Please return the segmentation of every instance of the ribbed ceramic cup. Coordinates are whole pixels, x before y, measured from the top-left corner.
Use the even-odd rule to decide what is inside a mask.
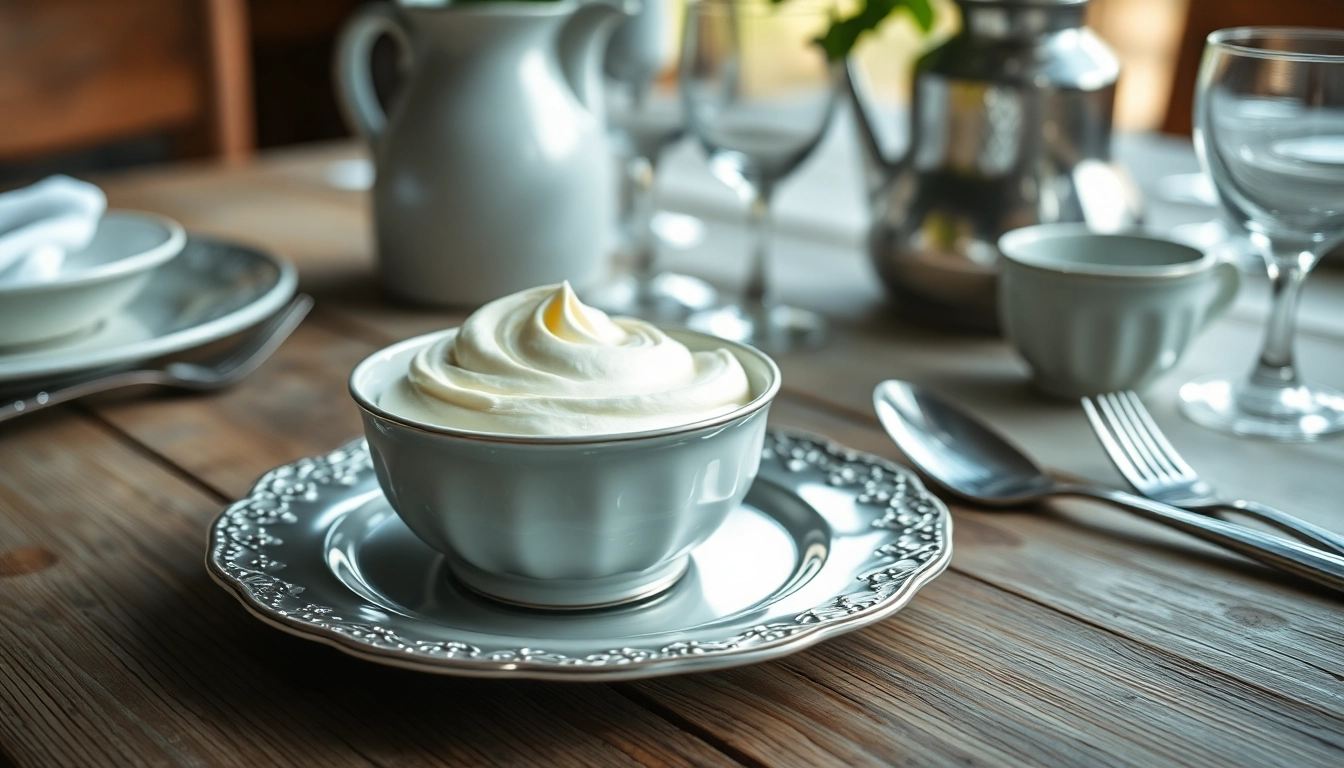
[[[357,366],[350,380],[350,392],[360,407],[376,475],[391,506],[417,536],[444,555],[453,573],[472,589],[499,600],[536,607],[576,609],[612,605],[646,598],[672,586],[688,568],[690,550],[710,536],[744,497],[759,471],[768,407],[780,386],[780,371],[770,358],[753,348],[690,331],[667,330],[694,351],[726,347],[744,365],[753,400],[728,414],[679,427],[645,432],[587,437],[522,437],[457,430],[425,424],[381,409],[377,404],[383,392],[404,375],[414,354],[450,331],[413,338],[379,351]]]
[[[1036,385],[1049,394],[1068,398],[1144,387],[1175,366],[1196,336],[1232,303],[1239,286],[1239,274],[1234,265],[1188,246],[1143,234],[1102,234],[1089,231],[1085,225],[1051,224],[1023,228],[1006,233],[998,243],[1003,257],[999,290],[1001,323],[1006,336],[1032,368]]]

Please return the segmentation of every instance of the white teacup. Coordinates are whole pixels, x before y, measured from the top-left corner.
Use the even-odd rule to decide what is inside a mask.
[[[1140,389],[1175,366],[1198,333],[1232,303],[1239,286],[1239,273],[1232,264],[1188,246],[1144,234],[1104,234],[1091,232],[1082,224],[1047,224],[1018,229],[1005,234],[997,244],[1004,257],[999,290],[1001,322],[1006,336],[1033,369],[1035,384],[1047,393],[1068,398],[1119,390]]]

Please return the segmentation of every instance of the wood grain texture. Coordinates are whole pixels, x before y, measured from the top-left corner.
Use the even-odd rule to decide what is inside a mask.
[[[138,133],[183,126],[204,109],[205,91],[190,42],[197,31],[189,5],[169,0],[126,0],[116,3],[81,0],[24,0],[0,5],[0,112],[5,115],[5,130],[0,133],[0,157],[12,158],[98,143]]]
[[[1330,709],[1344,703],[1344,613],[1328,595],[1177,533],[1090,503],[1052,505],[1050,513],[970,513],[981,536],[960,549],[955,568],[1152,646],[1177,651],[1213,669],[1227,669],[1247,681]],[[216,416],[190,399],[102,410],[103,415],[135,438],[224,491],[238,496],[269,467],[337,445],[359,429],[344,386],[349,371],[358,360],[389,341],[453,324],[460,314],[388,308],[366,282],[347,282],[345,294],[324,300],[314,316],[321,329],[305,328],[268,366],[234,392],[210,397],[224,407]],[[990,405],[1001,426],[1016,435],[1039,435],[1045,442],[1027,446],[1053,464],[1107,472],[1105,459],[1094,445],[1088,467],[1077,464],[1078,443],[1051,443],[1061,433],[1093,441],[1076,406],[1045,406],[1021,381],[1020,367],[1002,343],[907,329],[900,336],[863,331],[841,332],[827,349],[780,359],[788,393],[817,407],[779,408],[789,419],[860,449],[899,459],[900,455],[876,426],[867,402],[872,386],[886,376],[914,376],[966,401]],[[1286,450],[1306,452],[1293,463],[1295,473],[1328,473],[1333,458],[1312,448]],[[305,392],[311,396],[276,398],[272,392]],[[962,354],[946,355],[948,343],[957,343]]]
[[[352,367],[379,346],[337,334],[310,321],[303,324],[260,369],[235,387],[217,393],[158,396],[152,392],[133,393],[133,397],[100,400],[90,405],[102,418],[226,498],[242,496],[259,476],[272,467],[339,446],[362,432],[358,414],[345,386]]]
[[[631,683],[634,689],[753,758],[769,765],[1089,765],[1335,765],[1344,759],[1344,720],[1205,670],[1180,658],[1140,646],[958,573],[942,576],[895,618],[775,663],[722,673]]]
[[[256,143],[253,109],[252,74],[247,6],[245,0],[205,0],[203,11],[208,37],[209,60],[207,66],[211,96],[209,114],[210,132],[214,153],[226,163],[238,163],[249,157]]]
[[[1339,765],[1344,758],[1344,611],[1337,600],[1184,537],[1089,504],[1063,504],[1017,512],[983,512],[954,505],[956,552],[951,569],[894,619],[778,662],[723,672],[613,686],[506,685],[432,678],[378,667],[263,627],[206,579],[200,564],[204,527],[224,499],[241,495],[264,470],[332,448],[360,431],[344,382],[356,361],[389,341],[452,324],[461,314],[388,307],[375,287],[362,196],[323,187],[320,170],[333,157],[320,148],[252,168],[203,166],[139,173],[107,185],[114,204],[161,210],[195,229],[266,244],[292,256],[319,302],[311,318],[258,372],[230,391],[209,395],[103,400],[32,417],[0,433],[0,575],[0,629],[0,750],[21,766],[57,762],[191,762],[223,749],[238,763],[551,764],[944,765]],[[871,385],[891,375],[918,378],[986,413],[1053,465],[1075,474],[1115,480],[1073,404],[1051,405],[1027,390],[1023,369],[1001,342],[928,332],[838,306],[843,322],[827,349],[781,359],[787,386],[771,416],[860,449],[900,459],[871,416]],[[1274,467],[1263,480],[1272,494],[1291,494],[1327,524],[1338,509],[1314,507],[1342,490],[1336,478],[1344,444],[1282,448],[1231,440],[1221,447],[1174,424],[1173,437],[1223,482],[1257,484],[1245,468]],[[1256,326],[1234,320],[1220,324],[1190,358],[1191,367],[1224,366],[1254,344]],[[1339,338],[1308,337],[1306,358],[1329,378],[1344,372]],[[104,728],[115,735],[89,747],[81,738]],[[1156,402],[1165,427],[1170,403]]]
[[[904,614],[879,628],[787,661],[757,668],[624,687],[637,700],[757,763],[769,765],[893,764],[907,758],[915,764],[1180,764],[1179,733],[1219,763],[1246,752],[1273,764],[1271,748],[1291,743],[1278,764],[1323,765],[1344,757],[1330,736],[1342,724],[1337,709],[1322,711],[1246,683],[1231,675],[1073,620],[1035,602],[961,575],[942,578]],[[264,428],[308,434],[306,427],[325,420],[316,410],[302,424],[269,419],[272,383],[263,368],[254,388],[237,390],[239,400],[197,401],[196,410],[259,410],[262,417],[223,435],[221,442],[257,444],[257,451],[234,451],[217,464],[208,444],[186,448],[156,441],[155,432],[133,426],[133,435],[183,467],[205,459],[209,471],[228,463],[239,477],[252,477],[277,463],[265,450],[271,436]],[[958,509],[955,566],[995,547],[1016,555],[1017,568],[1042,567],[1014,530]],[[834,416],[785,401],[775,410],[779,421],[833,434],[846,431]],[[321,338],[315,333],[296,340],[283,367],[301,366],[300,358],[316,355]],[[1286,625],[1276,614],[1245,612],[1279,637]],[[1153,740],[1128,745],[1127,733],[1152,733]],[[107,415],[115,423],[125,423],[126,413]],[[1311,737],[1299,745],[1300,728],[1308,729]],[[332,409],[351,407],[318,397]],[[308,446],[312,454],[334,444]],[[163,423],[175,421],[172,413],[162,413]]]
[[[5,130],[0,133],[0,158],[15,159],[89,147],[137,135],[166,133],[178,139],[184,155],[212,155],[235,161],[247,155],[254,143],[251,115],[251,85],[244,0],[123,0],[113,3],[96,0],[21,0],[0,4],[0,113],[5,116]]]
[[[1066,502],[1050,505],[1050,514],[971,512],[985,541],[960,549],[955,565],[982,579],[1156,647],[1177,649],[1211,668],[1232,670],[1246,680],[1331,709],[1344,703],[1344,611],[1330,594],[1165,528],[1097,504]],[[1020,365],[1000,341],[970,339],[908,328],[900,337],[844,331],[824,350],[780,358],[788,394],[801,399],[777,409],[788,419],[853,446],[901,461],[905,460],[879,429],[869,403],[873,386],[887,376],[911,376],[967,402],[991,403],[996,423],[1011,434],[1038,437],[1028,448],[1051,463],[1117,483],[1076,405],[1046,405],[1022,382]],[[1292,487],[1297,503],[1283,505],[1323,525],[1344,529],[1344,513],[1324,498],[1334,492],[1310,479],[1330,476],[1340,464],[1339,452],[1328,447],[1232,444],[1230,473],[1255,462],[1284,461],[1294,479],[1266,478]],[[391,340],[442,327],[454,317],[449,314],[393,312],[387,320],[376,310],[352,310],[340,303],[330,310]],[[1203,346],[1207,350],[1221,350],[1252,328],[1238,321]],[[1227,439],[1190,427],[1179,432],[1216,443]],[[1060,435],[1078,436],[1091,459],[1080,465],[1078,441],[1058,441]],[[1325,360],[1326,341],[1307,341],[1308,348]],[[962,354],[946,355],[946,344],[957,343]],[[1197,353],[1188,365],[1205,365]],[[1260,456],[1235,456],[1253,450]]]
[[[1050,657],[1032,664],[1059,670],[1050,701],[1097,715],[1119,732],[1152,730],[1143,716],[1153,702],[1128,691],[1130,709],[1107,708],[1094,701],[1093,678],[1116,661],[1088,654],[1088,643],[1141,659],[1113,670],[1112,686],[1125,679],[1145,690],[1235,691],[1234,697],[1257,703],[1249,711],[1311,713],[1322,731],[1339,711],[1328,687],[1301,696],[1319,709],[1270,692],[1284,688],[1301,695],[1299,679],[1267,678],[1264,669],[1241,670],[1233,654],[1254,651],[1278,655],[1262,664],[1284,663],[1286,654],[1304,651],[1324,665],[1341,657],[1340,611],[1325,598],[1289,610],[1257,608],[1270,586],[1229,569],[1227,584],[1207,584],[1210,569],[1177,576],[1133,567],[1151,557],[1189,567],[1189,555],[1137,541],[1125,542],[1126,563],[1119,560],[1114,535],[1031,513],[977,513],[957,508],[954,569],[1001,584],[1012,593],[1032,587],[1025,597],[1002,594],[998,611],[985,622],[1003,630],[1047,621],[1079,626],[1085,637],[1059,646],[1053,630],[992,648],[976,663],[1018,670],[1015,654],[1027,648]],[[353,363],[329,353],[332,342],[325,327],[306,328],[254,377],[225,397],[100,408],[98,412],[161,455],[237,496],[256,476],[278,463],[327,449],[346,437],[323,431],[354,408],[334,386]],[[879,764],[898,756],[883,745],[923,743],[928,759],[1031,763],[1037,740],[1065,751],[1050,756],[1054,762],[1080,761],[1090,753],[1073,751],[1095,741],[1090,723],[1067,730],[1051,729],[1055,715],[1017,714],[993,738],[998,750],[967,752],[956,734],[973,733],[989,738],[976,703],[993,697],[960,675],[961,699],[931,712],[893,711],[867,731],[851,735],[852,743],[825,743],[818,753],[791,753],[841,727],[826,719],[816,728],[797,724],[817,721],[817,691],[791,675],[769,684],[776,721],[755,725],[740,722],[744,712],[757,713],[759,702],[724,699],[722,691],[702,691],[693,702],[678,698],[659,685],[649,702],[764,764],[816,764],[828,755],[840,761]],[[832,436],[852,446],[890,456],[896,453],[872,427],[787,398],[775,407],[776,420]],[[1111,608],[1124,593],[1164,592],[1175,585],[1181,598],[1146,597],[1155,606],[1129,606],[1130,624],[1165,616],[1161,634],[1121,625],[1119,633],[1086,627],[1043,608],[1065,601],[1073,614],[1089,619],[1096,609],[1072,604],[1089,600]],[[949,666],[948,678],[967,662],[961,638],[975,633],[959,624],[917,643],[926,664]],[[1209,749],[1228,741],[1215,724],[1231,721],[1256,734],[1284,726],[1250,721],[1240,712],[1185,725],[1209,740]],[[275,397],[280,376],[316,382],[310,406],[298,417],[286,410],[292,398]],[[1194,660],[1148,646],[1175,634],[1223,650],[1215,656],[1195,653]],[[216,439],[201,443],[180,443],[171,426],[182,422],[188,408]],[[894,739],[883,731],[918,714],[929,728],[948,731]],[[1161,764],[1179,761],[1155,751],[1114,751],[1120,764]],[[1143,682],[1138,670],[1157,662],[1180,671],[1181,681]],[[836,696],[844,697],[856,674],[836,660],[830,673]],[[1221,699],[1190,703],[1197,712],[1218,712]],[[1288,603],[1302,602],[1293,585],[1277,587]],[[1293,754],[1325,765],[1329,750]],[[771,736],[789,724],[804,738],[778,739]],[[898,680],[866,685],[888,688],[892,696],[906,688]],[[351,359],[377,347],[371,341],[350,350]],[[694,717],[695,712],[720,713],[721,721]],[[960,590],[986,588],[962,577]],[[932,610],[941,613],[965,611],[961,605]],[[1082,577],[1077,568],[1107,574]],[[949,725],[949,712],[967,719]],[[289,457],[271,451],[284,443]],[[1182,619],[1194,604],[1203,610]],[[779,671],[758,673],[773,681]],[[1012,706],[1027,707],[1024,697]]]
[[[230,237],[241,242],[265,245],[293,261],[300,270],[300,288],[321,298],[369,290],[373,262],[368,215],[363,209],[337,203],[319,196],[295,194],[294,185],[255,176],[246,166],[230,168],[203,162],[174,173],[156,169],[127,174],[120,183],[103,183],[110,206],[159,212],[175,218],[193,233]]]
[[[954,503],[956,522],[954,569],[1123,636],[1330,712],[1344,712],[1344,609],[1337,596],[1165,529],[1096,504],[1058,501],[1035,511],[979,511]],[[851,447],[902,461],[899,451],[868,417],[846,418],[804,404],[782,403],[777,415],[797,426],[827,435]]]
[[[0,580],[0,744],[21,765],[242,765],[719,765],[732,763],[722,754],[603,685],[505,684],[432,677],[379,667],[275,631],[257,622],[207,577],[201,565],[205,525],[218,511],[221,502],[161,467],[105,429],[60,408],[0,433],[0,549],[39,548],[51,555],[48,567]]]

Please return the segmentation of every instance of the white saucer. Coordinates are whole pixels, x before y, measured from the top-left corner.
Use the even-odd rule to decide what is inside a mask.
[[[139,296],[90,330],[52,343],[0,350],[0,382],[47,379],[74,372],[130,364],[208,343],[246,328],[274,313],[293,296],[298,279],[293,266],[279,257],[253,248],[209,238],[191,236],[178,256],[154,271]]]
[[[451,576],[442,556],[415,537],[388,505],[375,479],[363,439],[323,456],[280,467],[264,476],[246,498],[227,508],[212,526],[206,560],[209,573],[255,616],[280,629],[371,661],[435,673],[481,677],[592,680],[630,679],[723,668],[777,658],[892,615],[947,565],[951,556],[951,515],[912,473],[889,462],[798,432],[773,430],[767,435],[760,475],[744,503],[711,538],[693,552],[687,573],[666,592],[643,603],[585,612],[540,611],[513,607],[478,596]]]

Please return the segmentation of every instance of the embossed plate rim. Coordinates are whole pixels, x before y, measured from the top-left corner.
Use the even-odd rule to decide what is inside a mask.
[[[21,352],[0,353],[0,389],[32,380],[63,376],[106,366],[125,365],[194,348],[218,340],[256,324],[276,311],[295,295],[298,272],[292,262],[275,251],[245,242],[189,233],[181,254],[151,272],[150,283],[131,303],[113,313],[113,318],[132,313],[132,307],[140,304],[171,302],[174,306],[188,302],[191,292],[182,288],[178,272],[201,272],[186,257],[189,250],[203,249],[226,250],[243,253],[250,260],[267,264],[276,271],[275,280],[249,301],[219,316],[172,330],[154,329],[148,338],[116,342],[98,350],[57,342]]]
[[[383,628],[342,621],[343,629],[314,625],[312,621],[266,603],[260,595],[276,584],[296,587],[269,573],[232,564],[234,569],[248,573],[252,586],[230,572],[224,560],[225,549],[243,539],[227,536],[228,524],[246,511],[247,504],[273,499],[266,481],[291,476],[302,466],[333,467],[331,457],[351,458],[368,449],[358,439],[326,454],[283,465],[263,474],[248,495],[223,510],[210,528],[206,558],[207,569],[213,579],[237,598],[254,617],[287,633],[326,644],[358,658],[417,671],[458,676],[573,681],[617,681],[728,668],[786,656],[830,638],[889,617],[910,602],[919,589],[945,570],[952,556],[951,517],[945,505],[912,472],[880,457],[850,449],[824,437],[798,430],[772,427],[767,438],[767,451],[810,443],[821,451],[818,459],[809,459],[803,469],[826,472],[821,460],[831,460],[833,473],[866,465],[875,484],[886,473],[912,489],[901,497],[927,508],[934,519],[901,529],[887,527],[892,533],[888,545],[906,533],[932,529],[932,543],[910,554],[930,554],[895,576],[897,566],[912,559],[882,552],[884,545],[869,555],[893,557],[887,569],[869,572],[866,592],[845,591],[833,596],[829,602],[795,615],[791,624],[780,622],[767,626],[732,625],[728,629],[739,633],[715,644],[727,647],[698,650],[698,641],[670,651],[675,645],[657,649],[617,648],[576,658],[525,648],[495,651],[487,656],[455,656],[456,647],[439,656],[427,655],[430,647],[463,646],[481,654],[476,647],[442,640],[417,640]],[[894,496],[865,501],[864,489],[850,486],[857,502],[876,508],[883,502],[887,507],[874,522],[886,521],[901,511]],[[415,648],[378,647],[378,639],[391,636],[399,642],[419,642]],[[872,601],[854,608],[847,602],[855,595]],[[282,590],[272,600],[298,596]],[[351,471],[355,474],[371,471],[366,464]],[[882,584],[898,584],[884,595]],[[351,627],[362,628],[364,634],[351,634]],[[829,609],[841,615],[816,615]],[[787,473],[804,471],[786,466]],[[539,661],[528,653],[541,653]],[[783,463],[784,456],[771,457]]]

